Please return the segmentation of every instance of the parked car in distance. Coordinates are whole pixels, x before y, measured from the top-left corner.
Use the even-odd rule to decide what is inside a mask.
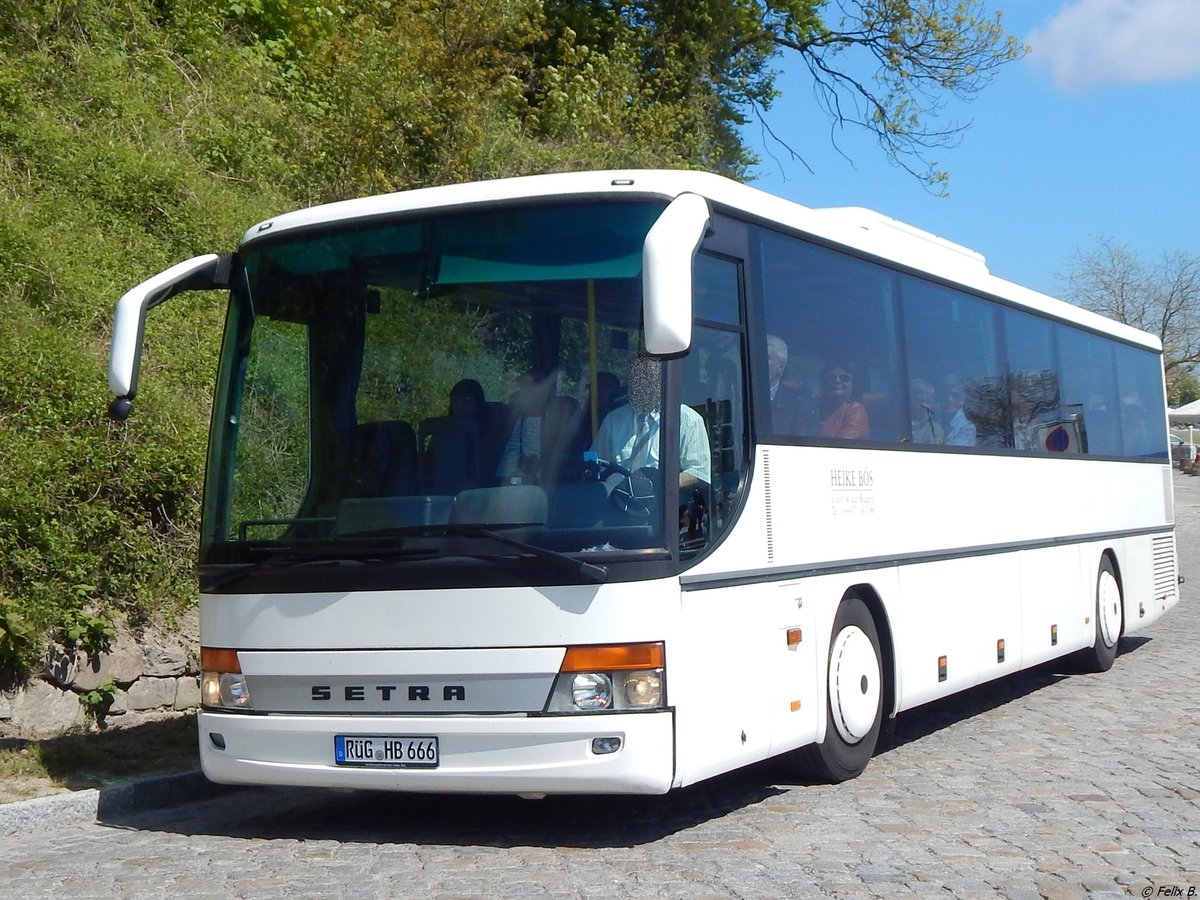
[[[1172,465],[1182,469],[1186,468],[1194,462],[1197,452],[1197,446],[1174,434],[1169,435],[1171,450]]]

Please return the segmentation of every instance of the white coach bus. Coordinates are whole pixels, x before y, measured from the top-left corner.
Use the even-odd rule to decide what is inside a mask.
[[[662,793],[771,756],[785,755],[807,776],[839,781],[861,773],[899,712],[1059,656],[1096,671],[1112,666],[1120,636],[1146,627],[1179,599],[1161,348],[1156,338],[991,276],[980,255],[864,209],[809,209],[716,176],[694,172],[634,171],[551,175],[435,188],[342,202],[280,216],[250,228],[234,254],[197,257],[130,290],[117,307],[109,380],[117,418],[131,411],[148,309],[183,290],[223,290],[229,298],[209,443],[199,567],[203,697],[199,726],[202,769],[215,782],[424,791]]]

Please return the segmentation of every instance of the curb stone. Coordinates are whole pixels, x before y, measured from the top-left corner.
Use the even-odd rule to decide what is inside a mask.
[[[81,822],[104,821],[135,813],[211,798],[229,791],[230,787],[210,782],[199,770],[176,775],[152,777],[101,788],[68,792],[0,805],[0,837],[47,830]]]

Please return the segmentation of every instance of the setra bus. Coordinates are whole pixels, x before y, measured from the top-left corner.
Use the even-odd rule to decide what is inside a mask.
[[[1147,626],[1179,599],[1161,345],[1154,337],[994,277],[979,254],[865,209],[809,209],[714,175],[676,170],[548,175],[433,188],[341,202],[279,216],[250,228],[233,254],[203,256],[173,267],[127,293],[117,306],[109,374],[114,417],[125,418],[134,399],[147,310],[183,290],[221,290],[229,297],[208,449],[199,565],[202,697],[198,731],[203,770],[212,781],[437,792],[662,793],[771,756],[787,756],[805,776],[840,782],[862,772],[899,712],[1060,656],[1093,671],[1112,666],[1121,636]]]

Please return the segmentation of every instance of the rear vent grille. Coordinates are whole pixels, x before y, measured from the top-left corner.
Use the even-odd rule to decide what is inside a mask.
[[[1153,555],[1154,593],[1156,598],[1169,598],[1174,597],[1177,587],[1175,543],[1173,535],[1161,535],[1153,538]]]

